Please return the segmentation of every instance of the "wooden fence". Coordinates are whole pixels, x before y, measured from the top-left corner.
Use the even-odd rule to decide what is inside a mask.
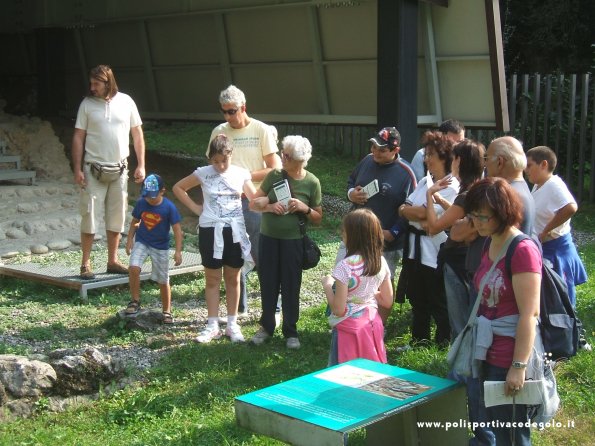
[[[511,134],[521,140],[526,149],[539,145],[546,145],[553,149],[558,157],[558,167],[556,172],[564,179],[573,192],[578,202],[595,202],[595,93],[590,73],[569,75],[561,74],[552,75],[528,74],[520,75],[514,74],[509,78],[508,88]]]

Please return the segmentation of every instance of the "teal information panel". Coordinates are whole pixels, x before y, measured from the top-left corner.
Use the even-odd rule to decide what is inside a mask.
[[[237,397],[237,400],[329,429],[342,432],[346,432],[368,424],[380,418],[409,409],[459,385],[454,381],[433,376],[390,365],[362,359],[357,359]]]

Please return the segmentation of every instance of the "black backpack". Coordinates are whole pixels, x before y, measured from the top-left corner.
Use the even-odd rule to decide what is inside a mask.
[[[547,359],[556,360],[564,358],[569,358],[576,355],[579,341],[579,328],[580,323],[570,302],[567,286],[564,280],[550,265],[548,261],[544,259],[542,269],[542,273],[540,297],[540,321],[539,325],[545,353],[551,356]],[[522,240],[529,239],[536,243],[533,239],[524,234],[520,234],[513,239],[508,248],[505,259],[505,266],[508,276],[512,278],[511,269],[511,260],[516,247]]]

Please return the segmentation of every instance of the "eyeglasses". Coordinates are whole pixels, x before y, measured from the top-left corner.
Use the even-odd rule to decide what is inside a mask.
[[[239,108],[226,110],[222,108],[220,109],[223,114],[226,115],[226,114],[232,116],[234,115],[238,112]]]
[[[282,159],[285,160],[290,160],[292,159],[290,155],[284,152],[282,152],[281,155]]]
[[[478,214],[473,213],[469,213],[468,215],[467,213],[467,217],[475,221],[478,221],[482,223],[486,223],[490,221],[495,216],[489,216]]]

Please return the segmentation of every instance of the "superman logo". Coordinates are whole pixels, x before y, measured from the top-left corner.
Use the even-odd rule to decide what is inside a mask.
[[[152,230],[155,226],[159,224],[162,220],[161,215],[150,212],[144,212],[141,214],[141,218],[148,230]]]

